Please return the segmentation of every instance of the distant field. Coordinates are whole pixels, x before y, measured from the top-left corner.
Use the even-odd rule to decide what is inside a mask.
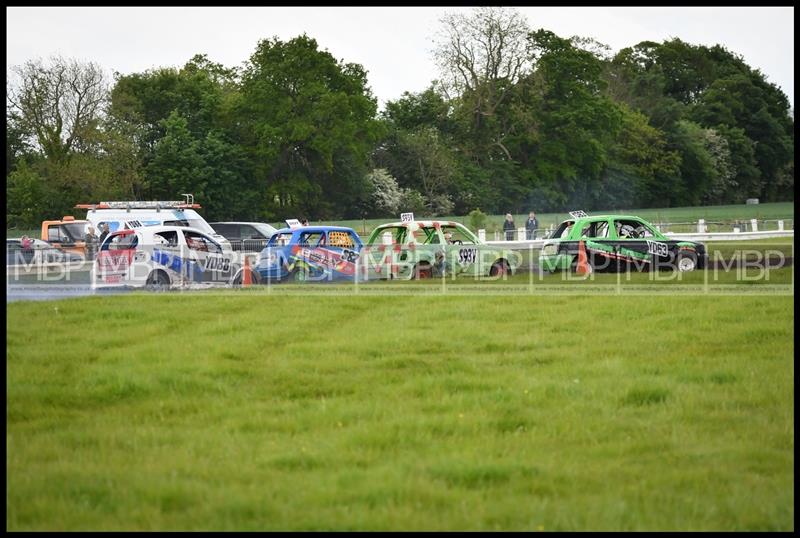
[[[636,209],[614,208],[590,211],[589,214],[630,214],[638,216],[655,223],[667,222],[676,223],[694,223],[701,218],[707,221],[727,221],[757,219],[786,219],[786,229],[791,228],[789,220],[793,221],[794,209],[794,202],[781,202],[764,204],[748,205],[742,204],[736,205],[650,209]],[[399,215],[393,218],[361,220],[345,220],[325,222],[325,224],[335,224],[354,228],[360,234],[365,235],[379,225],[392,220],[399,220]],[[556,225],[569,217],[568,213],[536,213],[540,229],[544,229],[552,225]],[[495,230],[502,230],[505,215],[493,215],[488,217],[486,231],[493,234]],[[522,228],[529,214],[512,215],[516,226]],[[449,216],[440,218],[465,223],[469,228],[469,218],[465,216]],[[696,227],[686,226],[670,228],[671,231],[696,231]],[[766,229],[777,229],[777,223],[771,222]],[[731,231],[731,226],[725,226],[725,231]],[[275,226],[286,225],[282,223],[274,223]]]
[[[793,296],[496,296],[483,296],[315,296],[246,290],[198,294],[148,294],[7,304],[7,530],[420,530],[794,530],[794,443]]]
[[[651,209],[632,209],[616,208],[591,211],[590,214],[620,213],[636,215],[655,223],[667,222],[676,223],[694,223],[700,218],[713,223],[708,226],[710,231],[716,231],[713,222],[726,220],[724,231],[730,231],[731,227],[727,221],[757,219],[786,219],[786,229],[793,227],[789,221],[793,222],[794,210],[794,202],[782,202],[752,205],[741,204],[737,205]],[[360,235],[365,236],[380,224],[400,219],[398,215],[381,219],[324,221],[311,223],[347,226],[356,230]],[[568,217],[568,213],[537,213],[540,229],[544,230],[551,225],[556,225]],[[486,239],[493,239],[494,230],[501,230],[505,215],[488,216],[486,230],[493,235]],[[39,237],[40,229],[25,230],[7,229],[7,238],[20,237],[24,234]],[[440,219],[457,221],[470,226],[468,216],[447,216]],[[523,227],[528,215],[514,215],[514,221],[517,227]],[[687,226],[670,227],[670,231],[695,231],[697,227]],[[777,229],[777,223],[771,222],[761,229]],[[272,222],[273,227],[285,227],[285,222]]]

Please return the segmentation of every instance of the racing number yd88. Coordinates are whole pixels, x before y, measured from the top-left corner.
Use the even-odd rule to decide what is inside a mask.
[[[217,270],[223,272],[229,271],[230,267],[230,258],[214,257],[210,256],[206,259],[205,268],[207,270]]]

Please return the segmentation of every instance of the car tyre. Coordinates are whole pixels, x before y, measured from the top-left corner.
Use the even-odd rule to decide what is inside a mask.
[[[418,264],[415,266],[414,275],[415,279],[419,280],[424,279],[429,279],[433,277],[433,272],[432,268],[429,264],[426,263],[422,264]]]
[[[309,273],[307,269],[303,268],[296,268],[291,274],[291,280],[294,282],[305,282],[309,280]]]
[[[698,266],[697,256],[696,253],[689,251],[679,251],[679,252],[676,258],[676,269],[681,272],[690,272],[695,270]]]
[[[510,274],[509,266],[505,260],[501,260],[496,262],[491,266],[490,271],[490,276],[504,276]]]
[[[170,287],[170,281],[168,276],[161,271],[154,271],[149,275],[145,286],[148,291],[159,292],[167,291]]]

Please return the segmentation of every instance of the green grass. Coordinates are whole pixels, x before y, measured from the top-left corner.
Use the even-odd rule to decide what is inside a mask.
[[[761,220],[785,219],[786,230],[793,228],[794,202],[779,202],[753,205],[740,204],[736,205],[641,209],[611,208],[588,212],[595,215],[611,213],[636,215],[651,222],[694,223],[701,217],[708,222],[709,231],[732,231],[732,223],[736,220],[748,221],[754,218]],[[399,215],[384,218],[325,221],[315,221],[310,224],[340,225],[353,228],[364,238],[378,225],[393,221],[399,220]],[[539,238],[544,229],[558,224],[569,217],[568,212],[562,213],[537,213],[540,231]],[[488,240],[494,240],[494,232],[502,230],[505,215],[488,215],[486,227]],[[7,238],[20,237],[25,234],[35,237],[40,237],[40,228],[31,230],[19,229],[7,229]],[[446,216],[439,219],[456,221],[471,227],[468,216]],[[666,231],[684,232],[696,230],[696,225],[687,225],[673,226]],[[525,213],[512,216],[517,227],[523,227],[529,214]],[[760,229],[777,230],[777,222],[770,222],[765,226],[762,222]],[[285,221],[270,223],[277,228],[285,227]],[[715,226],[714,222],[725,222]]]
[[[7,304],[7,530],[509,529],[534,530],[794,530],[793,296],[549,296],[355,296],[317,297],[244,290],[210,294],[135,295]]]

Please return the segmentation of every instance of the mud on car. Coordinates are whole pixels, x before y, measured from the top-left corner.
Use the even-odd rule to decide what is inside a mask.
[[[259,255],[255,268],[256,281],[262,283],[286,281],[304,282],[311,281],[355,280],[358,262],[363,244],[357,233],[352,228],[329,226],[307,226],[303,227],[281,229],[274,234]]]
[[[500,277],[515,272],[521,263],[519,253],[487,245],[462,224],[450,221],[424,220],[408,220],[380,225],[370,235],[361,256],[362,274],[365,279],[423,279],[446,275],[487,276]]]
[[[142,287],[154,290],[162,290],[174,287],[187,287],[194,284],[222,284],[235,285],[242,282],[242,269],[239,260],[230,249],[199,229],[176,226],[160,226],[156,225],[113,232],[107,236],[101,245],[91,272],[92,288],[119,287]]]
[[[580,243],[584,244],[588,265],[595,271],[611,271],[673,269],[681,272],[704,268],[706,264],[706,249],[702,243],[671,239],[664,235],[652,224],[636,216],[618,215],[589,216],[582,212],[572,212],[573,218],[563,221],[544,242],[539,259],[540,266],[544,271],[574,270],[578,261]]]

